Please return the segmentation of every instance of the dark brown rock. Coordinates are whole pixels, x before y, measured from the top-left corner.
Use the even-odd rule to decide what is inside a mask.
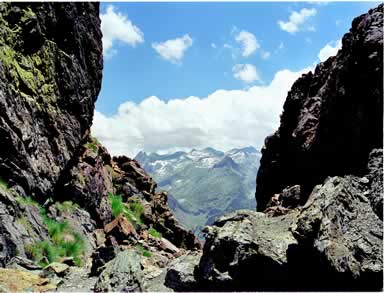
[[[276,133],[266,138],[262,153],[261,165],[257,177],[257,209],[263,212],[274,194],[281,193],[286,186],[301,185],[301,204],[304,204],[314,186],[321,183],[328,176],[352,174],[359,175],[364,174],[369,153],[375,148],[381,148],[383,144],[383,4],[354,20],[349,33],[345,34],[342,40],[342,48],[337,55],[318,65],[315,70],[304,75],[295,82],[287,96],[279,128]]]
[[[19,186],[19,193],[43,199],[53,192],[56,182],[75,154],[82,139],[88,135],[92,120],[95,102],[100,89],[103,63],[99,11],[99,3],[0,3],[0,134],[2,138],[2,146],[0,150],[0,177],[12,186]]]
[[[104,226],[104,232],[108,235],[113,235],[117,241],[121,241],[133,239],[137,239],[140,237],[139,236],[136,231],[132,224],[131,224],[123,214],[120,214],[119,216],[115,218],[112,222],[109,223]]]
[[[108,223],[112,219],[111,208],[108,198],[108,194],[113,192],[111,157],[105,148],[94,138],[89,137],[83,143],[68,169],[62,175],[57,184],[55,193],[57,199],[67,200],[71,200],[77,203],[91,214],[91,217],[96,220],[99,225]]]

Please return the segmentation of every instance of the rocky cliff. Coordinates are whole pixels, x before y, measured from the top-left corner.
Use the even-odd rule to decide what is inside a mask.
[[[140,166],[137,161],[124,157],[112,157],[98,141],[90,136],[95,101],[100,90],[103,60],[98,3],[0,3],[0,133],[2,140],[0,151],[0,268],[0,291],[49,290],[130,290],[164,286],[156,276],[168,272],[167,266],[179,256],[186,258],[190,250],[199,250],[200,244],[194,235],[181,227],[169,210],[166,192],[156,192],[156,183]],[[117,278],[115,283],[109,278],[114,271]]]
[[[342,48],[337,55],[318,65],[315,70],[304,75],[295,82],[289,92],[283,108],[279,129],[272,135],[266,138],[262,153],[261,166],[258,173],[256,198],[258,211],[262,211],[269,205],[271,196],[282,191],[285,187],[299,185],[301,190],[300,204],[304,203],[315,185],[322,183],[327,176],[336,176],[348,174],[360,175],[364,174],[369,154],[373,148],[381,148],[383,144],[383,5],[353,20],[351,29],[342,39]]]
[[[205,228],[206,239],[200,263],[196,270],[197,285],[204,290],[294,291],[299,290],[322,291],[381,290],[383,285],[383,61],[383,4],[354,19],[350,30],[342,39],[342,48],[337,55],[318,65],[315,70],[304,75],[295,82],[286,99],[279,129],[272,135],[266,138],[257,179],[257,209],[262,212],[240,211],[217,219],[213,226]]]
[[[206,227],[203,251],[195,236],[181,227],[167,206],[167,193],[156,191],[156,183],[135,160],[122,156],[113,158],[100,143],[89,135],[94,103],[100,87],[102,59],[99,7],[98,3],[0,3],[0,131],[3,143],[0,154],[0,292],[18,291],[138,291],[325,290],[381,290],[383,285],[383,153],[382,148],[383,112],[383,4],[352,21],[352,29],[343,37],[343,47],[337,55],[318,65],[314,72],[304,75],[294,84],[286,100],[279,130],[265,141],[257,185],[258,212],[241,210],[217,219],[213,226]]]
[[[100,24],[97,4],[79,4],[81,5],[44,3],[14,5],[10,3],[1,3],[0,8],[0,132],[2,139],[2,146],[0,152],[0,177],[8,183],[9,187],[17,186],[19,194],[43,198],[52,192],[61,173],[73,157],[82,139],[87,137],[91,126],[95,100],[100,90],[103,63]]]

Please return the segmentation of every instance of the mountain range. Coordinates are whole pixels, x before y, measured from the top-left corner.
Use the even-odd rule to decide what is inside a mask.
[[[174,214],[178,219],[185,226],[199,234],[200,228],[213,222],[215,218],[227,212],[239,209],[255,209],[256,174],[259,166],[260,152],[253,147],[237,148],[224,152],[209,147],[199,150],[192,150],[188,152],[180,151],[169,154],[163,154],[139,152],[135,158],[146,171],[151,174],[158,184],[159,188],[168,192],[168,203]]]

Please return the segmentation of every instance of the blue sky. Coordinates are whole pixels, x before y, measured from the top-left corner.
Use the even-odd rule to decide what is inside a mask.
[[[103,40],[106,44],[102,87],[96,106],[97,115],[93,129],[94,134],[105,143],[112,152],[133,155],[137,150],[158,151],[180,148],[203,147],[208,143],[217,148],[241,147],[251,143],[260,148],[266,132],[270,133],[278,124],[278,115],[289,87],[303,69],[307,69],[320,62],[319,55],[321,48],[324,56],[336,54],[341,37],[349,30],[353,18],[376,6],[376,2],[335,2],[318,4],[310,2],[190,3],[101,3]],[[232,105],[240,105],[240,93],[247,94],[257,91],[266,91],[270,98],[261,100],[262,105],[272,104],[268,112],[274,111],[273,119],[262,113],[253,112],[236,131],[248,130],[250,139],[246,139],[242,133],[236,134],[228,140],[220,140],[214,136],[229,136],[229,127],[224,125],[240,123],[240,116],[233,119],[232,109],[219,110],[224,107],[223,98]],[[271,90],[271,83],[283,68],[290,72],[282,91]],[[146,128],[130,124],[132,119],[124,117],[132,115],[147,121],[147,113],[141,114],[147,110],[155,120],[157,114],[162,116],[160,121],[149,122]],[[216,125],[215,121],[202,121],[202,126],[187,120],[192,119],[207,120],[209,116],[220,117],[226,123],[213,130],[208,125]],[[176,113],[174,109],[182,111],[184,122],[177,120],[169,122],[170,116]],[[206,101],[216,92],[225,94],[214,98],[220,102]],[[199,132],[199,137],[186,145],[186,139]],[[173,139],[170,143],[155,138],[164,135]],[[186,104],[196,103],[191,106],[178,105],[179,100]],[[207,106],[207,116],[200,111]],[[190,109],[199,107],[199,112],[195,113]],[[249,131],[250,124],[258,128]],[[176,43],[164,43],[176,39]],[[195,96],[195,102],[187,97]],[[257,130],[259,138],[255,140]]]

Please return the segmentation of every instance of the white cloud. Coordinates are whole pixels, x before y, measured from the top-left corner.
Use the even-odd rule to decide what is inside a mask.
[[[166,102],[154,96],[147,98],[138,104],[129,101],[121,104],[114,116],[108,116],[96,111],[92,128],[92,134],[98,138],[114,155],[123,155],[134,156],[140,149],[148,152],[178,149],[212,147],[223,150],[252,145],[259,148],[263,145],[264,138],[275,130],[279,124],[279,116],[288,91],[295,80],[303,73],[312,69],[308,68],[298,72],[293,72],[289,70],[281,70],[276,73],[271,83],[263,86],[255,86],[241,90],[218,90],[203,98],[193,96],[183,99],[176,99]]]
[[[193,42],[192,38],[187,34],[179,38],[168,40],[164,42],[159,43],[155,42],[152,44],[152,48],[164,59],[169,61],[175,64],[179,64],[184,56],[185,51],[192,46]]]
[[[105,13],[100,14],[102,34],[103,34],[103,52],[105,56],[111,56],[116,53],[116,49],[113,48],[115,42],[122,42],[130,45],[134,47],[138,44],[144,42],[144,37],[142,31],[129,20],[126,15],[121,14],[120,12],[116,12],[114,6],[110,5],[107,8]]]
[[[247,83],[251,83],[256,81],[260,81],[260,79],[259,75],[255,66],[251,64],[236,64],[232,69],[233,74],[236,79],[241,80]]]
[[[317,10],[313,8],[311,9],[303,8],[299,12],[293,11],[289,17],[289,21],[285,22],[280,20],[278,22],[279,27],[283,30],[291,34],[295,34],[297,32],[301,30],[305,22],[311,17],[315,16],[317,12]],[[307,28],[312,31],[316,29],[312,25]]]
[[[251,33],[244,30],[240,31],[235,37],[236,42],[240,43],[241,45],[241,53],[243,57],[247,57],[253,54],[260,46],[254,34]]]
[[[270,52],[266,51],[262,51],[261,50],[260,55],[263,60],[266,60],[270,58],[271,54]]]
[[[329,58],[331,56],[335,56],[340,48],[341,50],[342,44],[341,40],[337,40],[339,41],[334,41],[330,42],[323,47],[320,51],[318,55],[318,59],[319,58],[321,62],[323,62]]]
[[[211,47],[215,49],[217,48],[217,47],[215,43],[211,43]]]

